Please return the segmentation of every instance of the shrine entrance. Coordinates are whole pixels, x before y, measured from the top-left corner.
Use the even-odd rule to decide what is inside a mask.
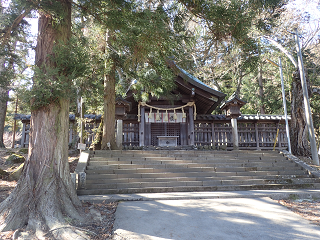
[[[175,146],[194,146],[195,133],[194,128],[194,122],[197,118],[197,115],[209,114],[220,105],[226,95],[204,84],[184,70],[176,65],[174,61],[168,60],[167,64],[176,76],[174,80],[176,86],[170,93],[162,96],[154,96],[150,94],[142,101],[136,101],[135,96],[134,89],[127,92],[127,96],[124,100],[130,104],[131,108],[125,111],[123,120],[127,123],[139,124],[139,127],[135,133],[138,137],[139,141],[139,147],[150,146],[156,147]],[[133,144],[126,141],[126,144]]]
[[[183,106],[177,106],[173,108],[169,106],[165,107],[152,106],[145,103],[141,103],[141,120],[140,124],[144,126],[144,146],[169,146],[171,147],[176,146],[187,145],[187,125],[188,121],[187,118],[187,114],[184,110],[184,108],[189,110],[191,105],[191,111],[193,111],[192,105],[193,107],[194,103],[192,102],[188,104]]]
[[[160,143],[162,137],[164,141],[165,140],[164,136],[170,136],[175,137],[176,135],[176,145],[179,146],[181,145],[181,134],[180,123],[152,123],[151,126],[151,145],[153,146],[157,146],[164,145]],[[168,145],[174,145],[172,141],[175,139],[171,139],[173,140],[168,140]]]

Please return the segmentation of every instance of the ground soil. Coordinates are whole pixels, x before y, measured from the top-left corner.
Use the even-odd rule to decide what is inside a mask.
[[[80,224],[72,222],[70,224],[75,228],[84,232],[93,240],[100,240],[111,239],[113,231],[113,225],[115,218],[114,216],[118,203],[113,202],[109,203],[92,204],[88,202],[83,202],[82,207],[80,210],[87,217],[86,224]],[[7,198],[16,185],[17,181],[9,181],[7,176],[3,176],[0,180],[0,203]],[[5,149],[0,149],[0,168],[8,172],[9,173],[15,170],[20,164],[6,165],[5,162],[12,152],[17,152],[17,150]],[[70,152],[69,160],[70,172],[74,172],[80,155],[76,152]],[[14,231],[9,231],[5,232],[0,232],[0,239],[2,240],[13,239]],[[18,239],[36,239],[32,233],[24,232],[22,228],[23,235]],[[46,239],[48,240],[52,239],[49,232]],[[26,157],[26,154],[21,154]]]
[[[103,240],[112,238],[114,219],[115,221],[115,213],[118,203],[113,202],[109,203],[92,204],[85,201],[82,206],[82,212],[88,214],[88,224],[82,225],[75,223],[71,223],[75,228],[80,229],[87,233],[90,238],[94,240]],[[282,205],[315,224],[320,225],[320,199],[290,199],[286,200],[276,200]],[[0,181],[0,202],[2,202],[10,193],[16,185],[16,181],[8,181],[8,177],[3,177]],[[20,164],[10,165],[6,165],[5,161],[9,156],[13,150],[0,149],[0,168],[9,172],[12,172]],[[74,152],[70,152],[69,163],[71,173],[75,170],[78,160],[78,153]],[[7,239],[13,239],[14,230],[7,232],[0,232],[0,239],[6,240]],[[310,165],[312,165],[312,161],[308,158],[301,158]],[[37,239],[32,237],[32,233],[27,234],[25,239]],[[95,213],[96,218],[92,218],[92,212]],[[51,239],[49,233],[47,240]]]
[[[320,226],[320,199],[289,199],[287,200],[278,200],[278,202],[282,205],[286,207],[290,210],[308,220],[312,223],[317,225]]]

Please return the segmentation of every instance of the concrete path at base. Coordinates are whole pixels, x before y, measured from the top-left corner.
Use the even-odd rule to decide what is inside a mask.
[[[164,240],[169,239],[180,240],[209,240],[213,239],[222,240],[258,240],[276,239],[291,240],[307,240],[320,239],[320,227],[313,224],[267,197],[244,197],[238,198],[193,199],[167,200],[131,201],[120,202],[116,211],[115,230],[114,240]]]

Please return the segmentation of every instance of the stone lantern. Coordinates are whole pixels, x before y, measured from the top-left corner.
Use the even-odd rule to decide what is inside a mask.
[[[233,144],[233,149],[236,150],[239,148],[238,134],[237,125],[237,118],[242,115],[241,114],[240,108],[246,104],[247,103],[240,99],[236,93],[235,93],[221,106],[221,110],[224,110],[226,114],[227,117],[231,117],[232,132]]]
[[[115,104],[115,115],[116,119],[123,119],[126,115],[127,112],[131,111],[131,103],[127,101],[122,98],[117,98]]]
[[[117,120],[117,124],[116,143],[118,148],[120,149],[122,148],[123,132],[123,120],[126,116],[126,113],[131,111],[131,103],[119,97],[119,98],[116,99],[115,106],[115,117]]]

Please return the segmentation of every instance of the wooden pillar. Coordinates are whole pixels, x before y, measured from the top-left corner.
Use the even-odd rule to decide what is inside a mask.
[[[256,144],[257,150],[260,150],[259,141],[258,125],[258,123],[253,124],[255,125],[256,140]]]
[[[187,134],[187,124],[185,123],[180,123],[180,137],[181,145],[183,146],[188,145]]]
[[[233,150],[238,150],[239,148],[238,132],[237,123],[237,118],[231,118],[232,132],[232,138],[233,146]]]
[[[145,139],[144,135],[145,121],[145,107],[142,106],[140,111],[141,117],[140,115],[139,131],[139,145],[141,146],[145,146],[144,137]]]
[[[215,146],[215,133],[214,122],[210,123],[213,125],[211,125],[212,127],[212,146]]]
[[[193,146],[194,144],[194,122],[193,107],[189,107],[189,118],[188,135],[188,139],[189,145]]]
[[[144,131],[144,142],[145,146],[150,146],[151,144],[151,124],[153,123],[147,123],[146,121]]]
[[[279,128],[278,139],[277,140],[278,144],[278,148],[281,149],[281,136],[280,138],[281,133],[280,124],[278,123],[276,124],[277,128],[278,130]]]
[[[122,149],[123,133],[123,120],[121,119],[117,119],[119,120],[115,120],[117,121],[117,125],[116,140],[117,147],[120,149]]]

